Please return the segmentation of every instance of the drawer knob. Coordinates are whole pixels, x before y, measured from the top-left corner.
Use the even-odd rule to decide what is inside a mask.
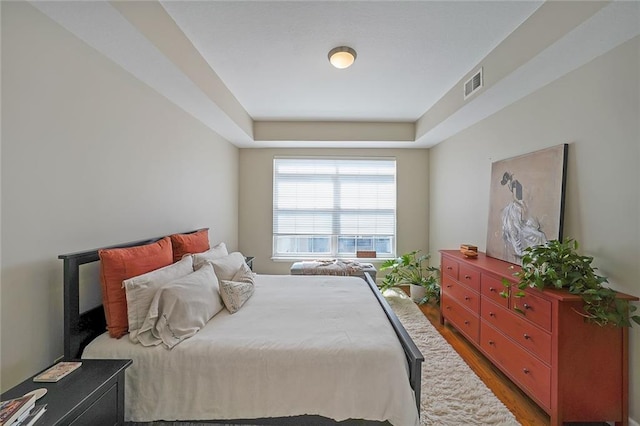
[[[450,266],[447,266],[446,268],[447,270],[451,270],[454,269]]]
[[[530,370],[526,368],[523,368],[524,375],[525,374],[529,374]]]
[[[467,302],[468,300],[469,302],[470,298],[469,296],[465,296],[464,298]]]
[[[447,288],[451,288],[452,286],[453,285],[449,284],[448,283]]]
[[[465,275],[464,278],[467,279],[471,279],[471,276],[469,275]]]
[[[491,340],[488,341],[489,345],[493,345],[491,346],[495,345],[495,342]]]
[[[490,312],[489,315],[491,317],[495,317],[496,316],[494,312]]]
[[[465,320],[464,323],[465,325],[469,325],[469,321],[467,320]]]
[[[491,287],[489,289],[490,292],[495,292],[496,291],[495,288]]]
[[[447,311],[448,310],[451,310],[451,306],[446,306]]]
[[[524,339],[531,339],[531,338],[528,334],[524,333]]]
[[[529,304],[525,303],[523,305],[524,309],[531,309],[531,306]]]

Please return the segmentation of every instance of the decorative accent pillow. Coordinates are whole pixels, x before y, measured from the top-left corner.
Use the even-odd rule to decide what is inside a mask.
[[[176,262],[180,260],[184,255],[204,252],[210,249],[208,233],[208,228],[189,234],[176,234],[170,235],[173,253],[173,261]]]
[[[210,262],[213,266],[216,275],[219,281],[222,280],[232,280],[235,275],[242,265],[246,265],[245,261],[245,257],[239,252],[234,252],[226,256],[215,259]]]
[[[194,335],[216,314],[224,308],[218,290],[218,282],[211,266],[207,264],[190,274],[172,281],[157,291],[153,299],[147,316],[138,334],[139,342],[145,346],[153,346],[161,343],[170,349],[182,341]]]
[[[147,315],[153,298],[158,289],[175,279],[185,276],[193,272],[193,262],[191,256],[187,256],[175,263],[139,276],[134,277],[124,281],[122,286],[125,288],[127,305],[129,336],[130,340],[135,343],[139,342],[137,336],[139,328],[141,327]]]
[[[119,338],[127,333],[128,323],[126,295],[123,286],[123,281],[130,278],[155,270],[171,264],[173,259],[170,238],[166,237],[156,242],[145,245],[126,248],[104,249],[98,252],[101,262],[101,282],[104,307],[108,333],[111,337]]]
[[[228,256],[228,252],[224,241],[206,251],[201,253],[197,253],[193,255],[193,262],[194,270],[196,270],[206,263],[212,260]]]
[[[231,314],[237,312],[249,298],[253,295],[255,287],[254,280],[254,274],[246,264],[243,264],[242,266],[231,280],[221,280],[219,284],[221,296],[224,304]]]

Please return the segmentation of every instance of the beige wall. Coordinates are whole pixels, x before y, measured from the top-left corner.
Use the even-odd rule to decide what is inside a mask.
[[[26,2],[2,2],[2,197],[1,322],[1,387],[3,391],[49,364],[62,355],[62,263],[56,256],[66,253],[202,227],[210,227],[211,242],[224,241],[233,249],[237,248],[238,149],[53,22]]]
[[[640,297],[640,87],[637,79],[640,74],[640,38],[637,37],[433,148],[430,157],[430,249],[456,248],[462,242],[475,243],[484,250],[486,240],[491,162],[564,143],[569,143],[565,222],[565,235],[580,241],[582,253],[595,256],[594,263],[602,274],[609,277],[611,287]],[[640,423],[640,325],[630,331],[630,416]]]
[[[395,157],[397,162],[397,253],[420,249],[427,253],[428,243],[428,150],[424,149],[406,150],[376,149],[240,149],[239,245],[243,254],[255,256],[254,268],[258,273],[273,274],[287,274],[292,262],[272,261],[272,202],[273,158],[278,155],[331,156],[344,156]]]

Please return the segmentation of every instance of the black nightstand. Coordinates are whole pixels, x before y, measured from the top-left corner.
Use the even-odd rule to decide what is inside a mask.
[[[47,408],[43,416],[36,422],[36,426],[54,425],[122,425],[124,421],[124,377],[125,369],[133,362],[129,360],[83,360],[81,367],[56,383],[39,383],[33,382],[33,376],[1,395],[2,400],[18,397],[32,390],[39,388],[44,388],[48,390],[47,394],[35,403],[39,404],[47,404]]]

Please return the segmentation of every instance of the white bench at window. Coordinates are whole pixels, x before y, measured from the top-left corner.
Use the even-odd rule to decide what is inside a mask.
[[[290,275],[330,275],[357,276],[364,279],[364,274],[368,273],[375,282],[377,270],[373,264],[338,260],[339,261],[302,261],[293,263],[290,269]]]

